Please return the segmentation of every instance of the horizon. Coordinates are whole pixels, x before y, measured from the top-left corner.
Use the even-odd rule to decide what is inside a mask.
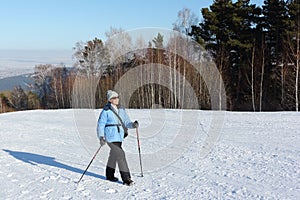
[[[0,39],[0,79],[3,78],[32,72],[36,64],[56,64],[63,63],[68,66],[72,66],[74,63],[73,56],[76,43],[81,42],[85,43],[96,38],[106,41],[105,33],[111,28],[123,29],[125,32],[150,27],[156,27],[159,29],[165,29],[172,30],[173,23],[178,19],[178,12],[185,8],[189,8],[194,15],[201,21],[201,8],[212,6],[213,0],[206,0],[198,2],[181,1],[177,0],[171,4],[167,2],[154,1],[141,3],[136,0],[129,3],[119,2],[115,0],[108,2],[95,1],[93,0],[88,2],[81,0],[74,2],[69,0],[59,1],[43,1],[31,0],[25,1],[13,0],[2,3],[0,15],[0,20],[2,27],[2,36]],[[260,7],[264,3],[260,0],[250,0],[251,4],[255,4]],[[151,9],[153,6],[158,5],[155,10]],[[108,21],[106,16],[113,16],[117,17],[110,17]],[[130,9],[135,12],[125,12]]]

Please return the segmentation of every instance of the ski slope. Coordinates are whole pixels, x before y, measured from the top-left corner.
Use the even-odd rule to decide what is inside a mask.
[[[135,130],[130,130],[129,135],[123,144],[132,174],[132,178],[136,183],[133,187],[123,186],[121,182],[115,183],[106,181],[104,176],[105,166],[109,150],[107,145],[102,148],[80,183],[76,183],[87,166],[99,145],[96,135],[96,124],[98,116],[101,110],[37,110],[0,114],[0,199],[7,199],[296,199],[300,199],[300,114],[295,112],[251,113],[178,110],[127,110],[132,120],[138,119],[140,123],[139,131],[143,164],[144,177],[140,177],[140,167],[138,157],[136,134]],[[212,132],[213,127],[221,127],[220,132]],[[120,179],[120,175],[116,172],[116,176]]]

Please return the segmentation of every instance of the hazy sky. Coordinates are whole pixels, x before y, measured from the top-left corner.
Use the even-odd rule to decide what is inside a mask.
[[[0,0],[0,22],[1,28],[0,49],[51,49],[70,50],[74,47],[76,42],[82,41],[84,42],[92,39],[96,37],[105,40],[105,33],[110,27],[119,28],[126,30],[145,27],[158,27],[171,29],[173,24],[177,18],[177,13],[184,8],[189,8],[197,15],[200,20],[201,17],[200,12],[201,8],[210,6],[214,0],[151,0],[145,1],[139,0]],[[261,5],[264,0],[252,0],[253,3]]]

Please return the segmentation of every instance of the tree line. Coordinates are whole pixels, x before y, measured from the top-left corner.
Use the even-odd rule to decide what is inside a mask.
[[[216,0],[209,8],[202,8],[201,12],[203,19],[199,24],[194,14],[188,8],[178,12],[178,19],[173,25],[174,29],[182,34],[187,35],[204,47],[212,58],[220,74],[220,78],[207,74],[206,80],[222,79],[225,85],[226,94],[227,110],[248,111],[299,110],[299,71],[300,49],[300,0],[265,0],[261,8],[247,0]],[[16,86],[13,91],[0,94],[0,112],[31,109],[82,108],[99,108],[106,103],[105,91],[114,87],[126,72],[139,66],[144,66],[139,70],[140,75],[131,81],[139,83],[143,80],[155,80],[136,89],[130,98],[129,107],[134,108],[151,108],[157,106],[161,106],[165,108],[182,108],[211,109],[211,98],[208,87],[203,78],[185,58],[171,51],[182,44],[182,38],[174,36],[166,40],[160,32],[153,40],[146,42],[141,38],[134,42],[122,29],[112,29],[106,33],[107,37],[121,33],[124,47],[119,45],[116,39],[103,41],[97,38],[84,43],[78,42],[74,48],[75,65],[70,69],[62,65],[36,65],[34,76],[34,84],[31,92],[25,92],[20,86]],[[198,103],[198,107],[190,107],[188,102],[192,95],[186,87],[187,82],[193,89]],[[166,71],[161,67],[145,67],[154,64],[159,64],[170,67],[170,71]],[[132,50],[128,47],[136,45],[147,47],[142,49]],[[202,51],[193,51],[187,56],[195,56],[200,55]],[[130,50],[118,57],[119,53],[126,48]],[[186,83],[180,79],[182,75]],[[168,82],[164,82],[167,77]]]
[[[226,92],[228,99],[228,110],[251,110],[255,111],[268,110],[299,110],[299,66],[300,50],[299,46],[300,34],[300,0],[294,0],[285,1],[281,0],[265,0],[262,8],[252,4],[247,0],[240,0],[233,2],[230,0],[216,0],[210,7],[202,9],[203,21],[197,25],[193,26],[190,35],[212,53],[226,86]]]

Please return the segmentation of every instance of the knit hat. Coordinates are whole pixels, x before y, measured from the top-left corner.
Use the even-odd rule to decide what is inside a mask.
[[[113,98],[116,97],[118,97],[119,96],[117,92],[110,90],[108,90],[107,93],[107,99],[108,101]]]

